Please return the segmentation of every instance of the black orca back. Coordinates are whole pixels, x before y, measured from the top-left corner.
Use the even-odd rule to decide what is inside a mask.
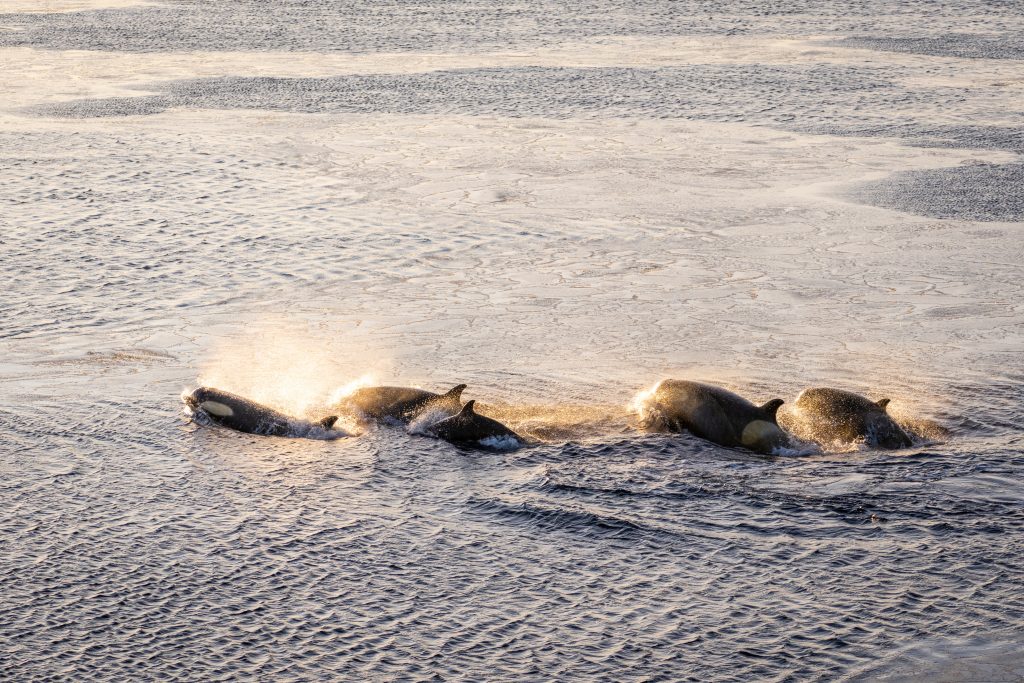
[[[437,437],[455,444],[479,446],[484,439],[507,437],[522,443],[523,439],[505,425],[491,418],[476,413],[474,407],[476,401],[468,401],[458,414],[441,421],[426,430]]]
[[[353,393],[348,402],[353,405],[365,416],[372,419],[382,419],[389,418],[409,423],[423,410],[428,407],[445,409],[454,414],[461,407],[460,396],[466,385],[460,384],[444,394],[440,394],[410,387],[395,387],[387,386],[362,388]]]

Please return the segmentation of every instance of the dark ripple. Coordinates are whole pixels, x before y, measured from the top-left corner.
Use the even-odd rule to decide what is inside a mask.
[[[1004,500],[965,499],[961,490],[948,491],[926,484],[971,476],[983,469],[975,463],[954,460],[935,454],[922,453],[915,457],[892,460],[883,455],[861,463],[856,472],[865,478],[855,493],[832,493],[813,484],[800,490],[789,490],[791,480],[828,481],[849,476],[848,462],[802,462],[782,459],[770,466],[756,462],[730,473],[720,467],[695,469],[686,460],[662,464],[654,481],[648,476],[623,478],[621,472],[610,473],[604,466],[565,464],[548,466],[539,489],[567,501],[589,500],[614,508],[624,506],[642,508],[640,519],[672,519],[680,506],[714,508],[735,532],[833,538],[838,534],[875,534],[879,524],[898,525],[901,533],[986,534],[1018,533],[1024,529],[1024,500],[1015,497]],[[722,527],[701,521],[700,525],[709,530]]]
[[[493,516],[500,520],[524,524],[542,531],[550,531],[555,530],[578,534],[583,537],[601,536],[635,538],[664,532],[652,526],[585,510],[560,508],[551,508],[525,502],[511,503],[498,500],[468,500],[468,512]]]
[[[682,437],[641,436],[598,443],[540,447],[521,453],[466,459],[444,444],[391,429],[372,430],[361,439],[327,443],[255,438],[219,429],[181,430],[176,397],[154,401],[142,386],[129,385],[127,397],[97,401],[84,396],[2,407],[0,428],[16,446],[1,457],[3,509],[0,513],[0,622],[6,674],[19,679],[75,676],[113,680],[137,672],[193,680],[227,677],[348,677],[357,669],[391,677],[556,678],[601,679],[625,666],[636,679],[830,678],[871,663],[905,637],[927,633],[958,637],[985,628],[1010,628],[1024,613],[1019,594],[1022,505],[964,499],[952,491],[921,489],[978,473],[978,461],[941,453],[903,458],[881,453],[860,462],[754,458]],[[991,471],[1020,472],[1020,457],[993,451],[983,461]],[[868,477],[860,492],[827,493],[831,482],[852,472]]]

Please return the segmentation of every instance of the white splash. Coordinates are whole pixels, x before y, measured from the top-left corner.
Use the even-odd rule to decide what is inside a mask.
[[[504,451],[510,451],[515,450],[523,446],[523,443],[514,437],[506,435],[483,438],[479,442],[480,445],[489,449]]]
[[[660,380],[647,389],[641,391],[636,394],[627,405],[627,409],[631,412],[636,414],[642,423],[649,422],[656,410],[652,407],[653,398],[664,380]]]
[[[434,408],[421,411],[408,426],[407,430],[410,434],[423,435],[430,435],[429,428],[450,417],[453,417],[451,413],[442,409]]]

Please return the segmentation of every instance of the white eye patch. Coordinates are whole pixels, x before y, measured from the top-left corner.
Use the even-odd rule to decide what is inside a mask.
[[[774,436],[779,430],[776,426],[768,422],[759,420],[755,420],[746,425],[741,436],[741,441],[744,446],[750,447],[756,445],[764,439]]]
[[[222,403],[214,401],[204,401],[199,406],[201,409],[210,414],[220,417],[229,417],[233,415],[233,410],[228,406]]]

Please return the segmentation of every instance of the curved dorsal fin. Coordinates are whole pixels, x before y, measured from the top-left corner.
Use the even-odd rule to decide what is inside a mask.
[[[326,430],[330,430],[338,419],[338,416],[334,415],[323,418],[317,422],[316,421],[316,425]]]
[[[770,417],[772,422],[776,422],[778,409],[784,404],[784,399],[776,398],[767,402],[761,406],[761,410],[765,412]]]
[[[475,415],[474,408],[475,400],[470,400],[463,406],[459,414],[459,416],[467,417]]]
[[[877,401],[876,404],[879,407],[884,411],[886,410],[887,406],[890,402],[890,399],[884,398]]]
[[[444,395],[445,398],[449,398],[457,400],[461,400],[461,393],[467,388],[467,384],[459,384],[448,391]]]

